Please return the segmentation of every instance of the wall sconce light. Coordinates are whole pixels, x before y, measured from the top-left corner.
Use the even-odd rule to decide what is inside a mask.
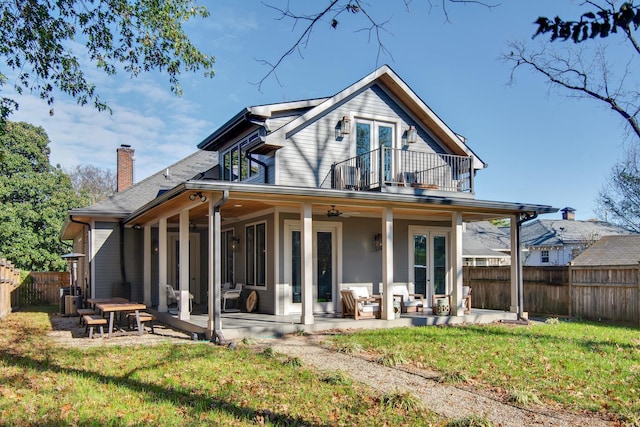
[[[413,126],[409,126],[408,130],[406,132],[406,141],[411,144],[417,142],[417,129]]]
[[[343,116],[343,118],[339,121],[337,126],[336,127],[336,138],[343,138],[347,135],[350,134],[351,128],[351,124],[350,117],[348,116]]]
[[[230,248],[232,252],[236,252],[239,249],[240,245],[240,238],[235,236],[231,236],[230,239]]]
[[[382,240],[382,234],[380,233],[374,235],[374,248],[377,252],[378,251],[382,250],[383,245]]]
[[[201,202],[205,202],[208,200],[207,196],[203,195],[202,192],[196,192],[198,193],[193,193],[189,195],[189,198],[191,201],[195,201],[197,197],[198,198],[199,198]]]
[[[334,217],[338,217],[343,213],[338,210],[335,209],[335,205],[331,205],[331,210],[330,208],[327,212],[327,217],[331,217],[330,218]]]

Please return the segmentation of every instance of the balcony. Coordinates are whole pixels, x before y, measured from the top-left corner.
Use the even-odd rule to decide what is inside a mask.
[[[413,151],[383,147],[333,164],[331,171],[323,183],[323,187],[335,189],[361,191],[387,191],[401,187],[408,187],[417,190],[425,190],[473,194],[473,161],[471,157]]]

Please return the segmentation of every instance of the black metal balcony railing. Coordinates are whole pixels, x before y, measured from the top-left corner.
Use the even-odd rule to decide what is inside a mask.
[[[386,186],[402,186],[441,191],[473,193],[473,161],[471,157],[403,150],[382,147],[380,148],[333,164],[329,182],[332,188],[366,191],[380,189]]]

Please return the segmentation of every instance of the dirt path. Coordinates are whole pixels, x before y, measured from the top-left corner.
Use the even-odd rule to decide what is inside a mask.
[[[529,426],[611,426],[615,424],[595,417],[569,413],[555,409],[539,406],[531,406],[526,409],[519,408],[505,403],[502,395],[484,390],[475,390],[471,385],[457,386],[441,384],[436,381],[437,373],[427,371],[385,367],[363,356],[338,353],[323,345],[323,341],[329,336],[320,334],[314,334],[305,336],[287,336],[283,338],[259,340],[258,346],[271,347],[277,352],[301,359],[305,364],[314,366],[320,370],[342,370],[353,379],[368,385],[384,393],[396,391],[409,391],[422,399],[428,408],[449,419],[463,418],[474,414],[488,419],[498,426],[510,427]]]

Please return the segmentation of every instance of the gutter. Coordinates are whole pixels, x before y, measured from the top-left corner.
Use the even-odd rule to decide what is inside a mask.
[[[516,246],[518,263],[517,270],[517,291],[518,311],[517,315],[519,320],[528,320],[524,319],[523,298],[524,291],[523,288],[523,278],[521,252],[521,225],[526,222],[533,220],[538,217],[538,212],[534,210],[533,214],[528,212],[516,222]]]

